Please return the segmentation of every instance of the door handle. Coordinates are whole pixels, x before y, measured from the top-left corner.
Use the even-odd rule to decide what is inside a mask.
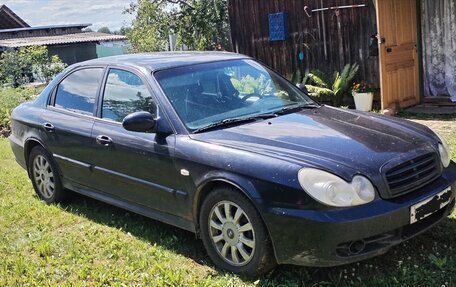
[[[106,146],[110,146],[113,142],[111,138],[107,136],[103,135],[100,135],[96,137],[96,142],[101,145]]]
[[[46,132],[54,132],[55,128],[51,123],[45,123],[44,122],[43,127]]]

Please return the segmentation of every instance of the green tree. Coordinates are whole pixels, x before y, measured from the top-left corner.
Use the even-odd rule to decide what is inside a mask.
[[[9,85],[15,87],[17,87],[30,82],[34,79],[34,77],[41,81],[48,82],[57,74],[65,68],[65,64],[61,62],[60,58],[55,55],[50,57],[46,46],[31,46],[5,52],[0,55],[0,83]]]
[[[161,1],[138,0],[138,3],[131,3],[129,8],[125,11],[132,14],[136,13],[136,17],[133,21],[131,30],[126,33],[131,43],[135,52],[147,52],[167,50],[169,31],[170,27],[169,22],[170,21],[168,12],[165,9],[167,4]]]
[[[100,28],[96,31],[102,33],[111,34],[111,32],[109,28],[105,26]]]
[[[114,31],[113,34],[118,35],[126,35],[131,31],[131,27],[127,27],[123,26],[118,30]]]
[[[4,85],[9,85],[15,87],[22,85],[29,82],[32,77],[32,65],[28,58],[21,57],[20,51],[7,51],[2,53],[0,57],[0,83]]]
[[[212,50],[219,45],[225,49],[231,49],[227,0],[140,0],[136,3],[131,3],[126,13],[136,14],[131,31],[127,33],[135,51],[143,52],[165,50],[168,48],[168,40],[170,34],[177,36],[177,45],[185,45],[191,49],[204,50]]]

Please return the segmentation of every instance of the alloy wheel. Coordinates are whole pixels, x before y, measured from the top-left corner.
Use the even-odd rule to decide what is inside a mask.
[[[211,240],[220,256],[228,263],[235,266],[243,266],[249,263],[252,259],[255,253],[255,237],[254,228],[249,218],[243,209],[233,202],[225,200],[217,203],[212,209],[209,215],[208,222],[209,233]]]
[[[36,185],[41,195],[47,199],[50,199],[54,195],[55,187],[54,174],[51,166],[49,162],[45,157],[41,155],[37,155],[33,162],[33,177]]]

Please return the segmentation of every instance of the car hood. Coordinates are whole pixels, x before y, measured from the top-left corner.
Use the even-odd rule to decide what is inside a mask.
[[[378,173],[382,166],[393,160],[404,160],[426,152],[435,152],[435,145],[437,141],[432,131],[425,127],[412,122],[370,113],[365,113],[324,106],[320,108],[304,110],[270,119],[223,129],[191,135],[193,139],[258,153],[299,163],[304,162],[310,165],[327,167],[328,161],[337,166],[351,167],[359,172]]]

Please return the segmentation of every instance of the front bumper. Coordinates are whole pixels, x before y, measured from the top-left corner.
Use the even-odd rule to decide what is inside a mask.
[[[455,204],[456,182],[456,163],[451,163],[450,167],[445,170],[442,176],[420,189],[409,194],[388,200],[378,199],[371,203],[357,207],[326,210],[306,210],[282,208],[269,208],[263,216],[269,231],[278,263],[311,266],[334,266],[358,261],[373,257],[387,252],[391,247],[423,232],[439,222],[451,213]],[[410,225],[410,207],[436,195],[451,186],[450,203],[431,215]]]

